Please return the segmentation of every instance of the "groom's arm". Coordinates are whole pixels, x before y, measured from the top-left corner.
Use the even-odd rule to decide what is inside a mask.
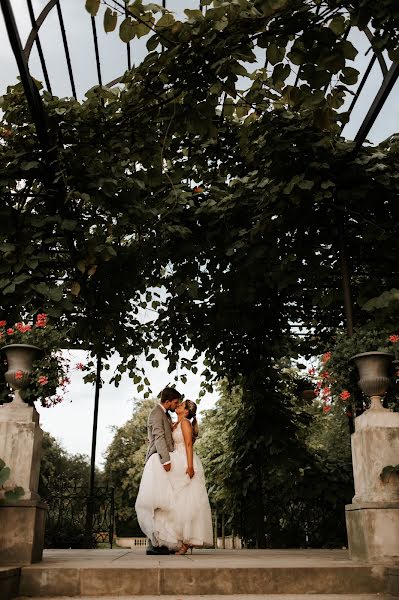
[[[160,458],[161,463],[164,465],[170,464],[170,455],[167,446],[165,438],[165,433],[163,421],[163,416],[159,412],[152,415],[150,423],[152,427],[152,432],[154,436],[154,442],[156,450]]]

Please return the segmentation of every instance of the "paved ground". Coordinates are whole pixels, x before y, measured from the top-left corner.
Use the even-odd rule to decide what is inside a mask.
[[[167,556],[147,556],[144,549],[140,549],[64,550],[45,550],[42,562],[30,566],[29,569],[48,567],[84,567],[91,568],[99,566],[103,568],[154,568],[158,567],[167,568],[223,568],[290,567],[294,568],[303,567],[353,567],[354,563],[350,561],[348,551],[344,550],[297,549],[291,550],[198,550],[194,549],[193,553],[180,556],[171,555]]]

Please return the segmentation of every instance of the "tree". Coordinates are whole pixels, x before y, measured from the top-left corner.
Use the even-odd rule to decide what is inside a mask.
[[[207,412],[202,429],[203,433],[198,444],[198,449],[204,461],[211,502],[218,512],[226,515],[228,529],[240,534],[245,544],[251,547],[298,547],[307,545],[317,547],[325,545],[340,546],[346,544],[346,537],[343,506],[353,496],[349,438],[347,426],[342,420],[343,415],[337,411],[334,417],[324,414],[319,404],[309,405],[293,395],[293,387],[297,382],[284,370],[280,375],[285,381],[280,380],[279,409],[267,392],[257,404],[245,392],[245,388],[231,388],[226,384],[222,385],[220,398],[215,408]]]
[[[65,451],[57,440],[47,432],[43,432],[42,452],[40,474],[39,493],[43,499],[52,494],[54,482],[61,476],[65,481],[69,481],[72,485],[83,486],[88,492],[90,467],[90,462],[87,456],[80,454],[76,454],[72,455]]]
[[[116,430],[115,435],[106,453],[106,459],[104,471],[105,480],[110,486],[115,488],[115,504],[116,530],[118,535],[142,535],[139,528],[134,508],[145,460],[148,445],[147,428],[147,421],[150,412],[157,402],[153,399],[144,399],[136,403],[130,420]]]

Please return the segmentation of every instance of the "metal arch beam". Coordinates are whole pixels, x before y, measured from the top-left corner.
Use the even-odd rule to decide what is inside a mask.
[[[377,94],[364,120],[355,137],[355,142],[356,148],[359,148],[364,142],[369,132],[380,112],[392,89],[399,77],[399,63],[394,62],[391,66],[383,81]]]
[[[123,78],[123,76],[121,76],[104,85],[104,87],[109,88],[110,88],[117,84],[121,82]]]
[[[24,55],[18,29],[16,23],[10,0],[0,0],[0,3],[8,35],[13,53],[15,57],[28,104],[41,146],[44,150],[48,150],[49,146],[49,139],[46,116],[43,107],[39,93],[30,74],[27,62]]]
[[[57,4],[57,0],[50,0],[39,15],[36,20],[36,28],[31,30],[23,51],[25,59],[28,63],[32,48],[38,34],[40,28],[50,12]]]
[[[384,78],[388,72],[388,68],[386,63],[382,54],[382,52],[377,51],[371,46],[371,48],[378,60]],[[364,32],[370,43],[372,46],[372,44],[374,37],[368,27],[365,27]]]

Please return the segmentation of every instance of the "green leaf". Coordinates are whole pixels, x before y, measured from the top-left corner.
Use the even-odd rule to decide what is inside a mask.
[[[98,10],[100,6],[100,0],[86,0],[85,7],[88,12],[89,12],[91,16],[95,17],[97,14]]]
[[[170,13],[165,13],[157,22],[155,26],[157,28],[163,28],[172,26],[175,22],[175,20],[172,14]]]
[[[56,302],[60,301],[62,299],[63,295],[63,291],[61,287],[52,287],[54,288],[50,288],[48,292],[48,297]]]
[[[213,28],[214,29],[218,31],[222,31],[226,28],[229,23],[229,22],[226,16],[223,16],[222,18],[214,22],[212,26]]]
[[[150,52],[154,51],[161,42],[161,41],[158,35],[156,34],[149,38],[146,44],[146,46],[149,52]]]
[[[15,284],[16,283],[12,282],[2,290],[2,293],[5,295],[9,294],[14,293],[15,289]]]
[[[127,17],[122,22],[119,29],[119,36],[122,41],[126,43],[130,42],[136,35],[137,28],[135,22],[131,18]]]
[[[11,471],[9,467],[3,467],[0,472],[0,486],[3,486],[5,482],[9,479]]]
[[[343,83],[347,85],[353,85],[357,83],[359,72],[357,69],[347,66],[349,67],[344,67],[342,70],[342,74],[340,78]]]
[[[267,59],[270,64],[274,65],[280,62],[284,59],[285,55],[285,48],[279,47],[276,44],[272,43],[268,46],[267,51]]]
[[[234,111],[234,104],[232,99],[230,98],[226,98],[226,99],[223,106],[223,115],[227,117],[231,117],[233,115]]]
[[[188,18],[188,22],[192,24],[199,20],[204,20],[204,17],[201,11],[202,10],[197,10],[185,9],[184,12],[186,14]]]
[[[368,311],[372,311],[376,309],[382,309],[387,307],[393,302],[399,302],[399,289],[393,288],[390,290],[384,291],[382,294],[369,300],[363,304],[362,309]]]
[[[313,188],[314,184],[315,183],[311,180],[303,180],[299,182],[298,183],[298,187],[301,189],[307,190],[311,190]]]
[[[11,503],[18,501],[22,496],[24,496],[25,492],[23,488],[19,486],[17,486],[17,487],[11,490],[9,490],[5,492],[5,496],[6,502]]]
[[[152,29],[155,20],[153,16],[150,14],[141,16],[141,21],[144,21],[136,23],[136,34],[138,38],[140,38],[149,33]]]
[[[358,52],[351,42],[347,40],[343,40],[339,45],[343,53],[344,57],[350,60],[354,60],[357,56]]]
[[[338,36],[342,35],[345,31],[346,27],[346,22],[345,18],[341,15],[336,15],[331,21],[329,25],[330,29]]]
[[[30,161],[26,162],[22,162],[20,166],[21,166],[21,169],[26,170],[30,170],[39,166],[39,162],[37,161]]]
[[[275,66],[273,70],[272,79],[275,84],[283,84],[284,82],[290,74],[291,73],[291,69],[289,65],[287,64],[280,63]]]
[[[105,12],[104,17],[104,29],[106,33],[114,31],[116,27],[117,23],[117,12],[112,11],[109,7],[108,7]]]
[[[289,52],[287,56],[290,61],[295,65],[299,66],[305,63],[306,61],[306,57],[305,53],[298,49],[294,49],[290,52]]]

